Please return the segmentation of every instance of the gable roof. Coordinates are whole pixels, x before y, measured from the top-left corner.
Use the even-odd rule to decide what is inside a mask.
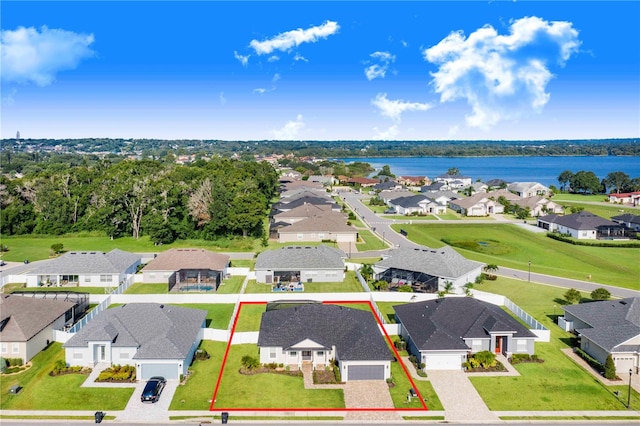
[[[141,256],[133,253],[123,251],[118,249],[115,249],[107,253],[96,251],[76,251],[68,252],[57,258],[45,263],[32,271],[28,274],[37,274],[41,275],[46,274],[109,274],[122,273],[141,260]]]
[[[284,200],[273,205],[271,208],[284,211],[291,210],[295,208],[306,204],[319,205],[329,205],[333,208],[339,208],[338,204],[333,201],[334,200],[329,198],[323,197],[316,197],[304,196],[288,202]]]
[[[579,230],[592,230],[601,227],[617,227],[621,225],[605,219],[587,211],[582,211],[580,212],[563,216],[552,214],[540,218],[538,219],[544,222],[553,223],[564,226],[568,228]]]
[[[400,206],[405,208],[416,207],[420,207],[421,202],[429,201],[433,201],[426,196],[421,194],[416,194],[418,195],[414,195],[393,199],[390,203],[396,206]]]
[[[457,278],[466,274],[482,266],[481,263],[469,260],[462,256],[449,246],[445,246],[438,249],[400,248],[394,249],[389,251],[389,257],[380,261],[374,265],[377,267],[387,269],[392,268],[420,272],[434,276],[446,278]]]
[[[357,230],[353,227],[346,224],[346,219],[341,213],[335,212],[327,212],[319,216],[314,216],[294,223],[287,227],[280,230],[279,233],[288,233],[314,231],[319,232],[346,233],[357,233]]]
[[[630,339],[640,335],[640,297],[633,297],[617,300],[611,300],[594,302],[565,306],[564,310],[592,327],[576,330],[580,333],[609,352]],[[636,350],[640,350],[640,345],[636,345]]]
[[[153,271],[176,271],[184,269],[205,269],[221,271],[225,269],[229,262],[230,257],[228,255],[212,252],[204,249],[188,248],[175,248],[161,253],[147,264],[142,270],[146,272]]]
[[[151,303],[130,303],[114,308],[105,310],[96,317],[65,343],[63,347],[86,347],[90,341],[111,341],[113,347],[136,347],[137,351],[134,359],[183,359],[189,354],[207,315],[207,311],[176,306]]]
[[[324,212],[331,211],[332,207],[330,204],[321,204],[317,205],[311,204],[306,204],[299,206],[285,212],[277,213],[273,216],[276,220],[280,220],[283,218],[295,218],[310,217],[323,214]]]
[[[485,204],[494,203],[494,201],[490,200],[488,194],[483,192],[478,192],[466,198],[461,198],[454,200],[450,200],[450,205],[456,205],[466,209],[479,204]]]
[[[288,246],[278,249],[265,251],[259,254],[256,258],[255,270],[268,269],[343,269],[346,255],[342,250],[337,249],[324,245],[317,246]]]
[[[447,297],[428,301],[397,305],[393,307],[397,317],[409,334],[419,350],[466,350],[470,349],[463,339],[474,339],[489,338],[492,333],[513,333],[514,337],[523,338],[533,338],[537,336],[496,305],[468,297]]]
[[[0,341],[5,342],[26,342],[55,321],[69,310],[73,308],[75,304],[72,302],[48,299],[43,299],[26,296],[12,295],[2,295],[0,298]]]
[[[626,213],[624,214],[611,217],[612,221],[614,221],[618,223],[625,223],[640,224],[640,215],[635,215],[630,213]]]
[[[514,182],[507,185],[507,189],[514,192],[518,193],[522,193],[527,191],[535,187],[539,187],[544,190],[548,192],[549,188],[543,185],[538,182]]]
[[[335,305],[312,303],[276,310],[271,310],[263,313],[258,340],[258,347],[281,347],[285,350],[307,339],[314,341],[328,349],[336,346],[336,359],[343,360],[393,360],[392,356],[372,312]]]

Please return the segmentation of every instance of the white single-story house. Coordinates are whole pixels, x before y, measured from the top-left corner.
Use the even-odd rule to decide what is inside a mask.
[[[620,225],[616,223],[595,215],[587,211],[581,211],[581,212],[563,216],[552,214],[537,218],[537,226],[552,232],[556,232],[569,235],[574,238],[581,239],[602,239],[625,238],[624,228]]]
[[[343,282],[345,277],[345,263],[346,255],[342,250],[322,245],[317,246],[288,246],[273,250],[264,251],[256,257],[256,263],[254,268],[257,282],[269,284],[283,282]]]
[[[580,339],[580,348],[592,357],[604,365],[608,356],[612,356],[616,369],[617,374],[622,377],[628,377],[629,369],[634,374],[639,374],[640,366],[640,296],[622,299],[601,301],[564,306],[564,317],[559,318],[559,324],[565,323],[567,331],[575,331]]]
[[[533,197],[528,197],[517,200],[511,201],[512,204],[520,206],[522,208],[529,208],[530,216],[537,217],[548,214],[561,214],[565,212],[562,206],[542,196],[531,196]]]
[[[520,353],[533,354],[536,335],[498,306],[469,297],[447,297],[438,299],[393,306],[396,318],[401,327],[401,336],[406,340],[408,352],[425,364],[424,370],[460,370],[468,355],[486,350],[509,357],[513,354]]]
[[[389,206],[394,208],[398,215],[409,215],[415,213],[422,215],[433,214],[442,214],[446,213],[446,207],[427,196],[423,194],[418,194],[409,196],[398,198],[388,202]]]
[[[640,190],[635,192],[619,193],[612,193],[608,195],[609,202],[613,203],[622,204],[628,204],[634,206],[640,205]]]
[[[176,306],[153,303],[129,303],[102,312],[64,343],[66,364],[93,367],[97,364],[117,365],[134,365],[137,371],[136,375],[138,380],[146,380],[153,376],[162,376],[170,380],[176,380],[186,373],[203,335],[207,311]]]
[[[404,285],[411,285],[415,292],[435,293],[445,290],[447,283],[451,283],[450,293],[464,294],[464,285],[469,282],[474,283],[476,279],[482,272],[483,264],[467,259],[448,246],[437,249],[399,248],[391,250],[385,258],[373,265],[375,279],[388,282],[391,289]]]
[[[347,242],[356,243],[358,234],[356,228],[346,224],[346,219],[341,213],[333,212],[328,212],[315,216],[299,221],[289,226],[278,229],[278,242],[284,243],[289,242],[319,242],[326,241]]]
[[[537,182],[515,182],[508,184],[507,189],[512,192],[523,198],[528,197],[536,196],[536,195],[540,196],[547,197],[551,195],[551,190],[547,187]]]
[[[273,309],[267,306],[267,311],[262,316],[258,341],[261,364],[277,363],[302,368],[304,364],[310,364],[314,369],[327,367],[332,359],[337,362],[344,382],[352,380],[385,380],[391,377],[390,363],[394,359],[381,332],[372,312],[336,305],[316,303],[290,305]]]
[[[611,217],[612,221],[628,229],[636,231],[640,231],[640,215],[636,215],[629,213],[624,214]]]
[[[449,207],[453,210],[465,216],[486,216],[490,214],[500,214],[504,212],[504,206],[496,201],[492,200],[487,193],[479,192],[469,197],[449,201]]]
[[[107,253],[96,251],[76,251],[68,252],[57,258],[46,262],[40,266],[26,273],[26,279],[27,287],[48,286],[68,286],[115,287],[133,278],[141,261],[141,256],[136,254],[115,249]]]
[[[30,296],[14,295],[0,295],[0,358],[21,358],[25,364],[54,340],[54,330],[63,330],[65,326],[73,321],[73,311],[75,303],[67,301],[38,298]]]

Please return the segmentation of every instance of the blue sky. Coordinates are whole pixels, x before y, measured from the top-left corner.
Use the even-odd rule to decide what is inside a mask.
[[[23,138],[64,138],[97,137],[246,140],[290,139],[299,140],[423,140],[635,138],[640,136],[640,38],[637,34],[640,1],[552,1],[392,1],[282,1],[208,1],[186,2],[152,1],[60,2],[2,1],[1,138],[13,138],[19,130]]]

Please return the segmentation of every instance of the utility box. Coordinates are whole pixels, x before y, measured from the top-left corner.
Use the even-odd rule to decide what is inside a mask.
[[[96,423],[101,423],[104,417],[105,417],[105,413],[100,411],[99,411],[94,414],[95,422]]]
[[[9,390],[9,394],[18,394],[22,388],[22,387],[18,385],[13,385],[15,386],[11,386]]]
[[[228,420],[229,414],[228,412],[222,412],[221,415],[221,420],[222,424],[227,424]]]

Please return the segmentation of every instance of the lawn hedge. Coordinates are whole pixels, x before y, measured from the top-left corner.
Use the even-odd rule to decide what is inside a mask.
[[[599,242],[585,241],[581,241],[556,232],[549,232],[546,236],[555,240],[575,245],[598,247],[628,248],[640,248],[640,242],[617,243],[607,242],[597,241]]]

